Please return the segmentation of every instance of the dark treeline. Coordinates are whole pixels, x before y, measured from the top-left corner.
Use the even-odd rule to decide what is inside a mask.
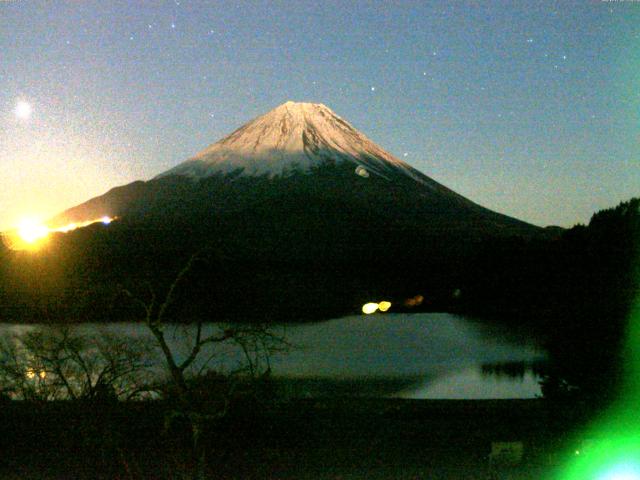
[[[551,360],[543,386],[543,392],[548,396],[571,394],[575,387],[575,394],[603,399],[616,395],[625,366],[622,356],[626,331],[631,321],[631,311],[640,291],[640,199],[636,198],[612,208],[595,213],[587,226],[579,225],[565,231],[555,239],[505,239],[485,244],[468,266],[463,289],[467,293],[461,300],[460,310],[512,325],[517,323],[530,329],[542,340],[550,355]]]

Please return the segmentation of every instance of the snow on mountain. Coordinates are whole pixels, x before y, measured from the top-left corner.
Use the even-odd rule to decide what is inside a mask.
[[[272,176],[284,175],[294,170],[305,171],[326,161],[351,162],[361,176],[371,173],[387,178],[394,172],[400,172],[428,186],[435,187],[435,182],[384,150],[323,104],[288,102],[251,121],[216,143],[208,147],[190,159],[161,174],[157,178],[173,175],[201,178],[221,173],[229,173],[242,168],[242,174],[252,176],[263,175]]]

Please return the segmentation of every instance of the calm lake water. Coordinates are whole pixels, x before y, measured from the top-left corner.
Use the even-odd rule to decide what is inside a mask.
[[[542,360],[545,354],[530,341],[452,314],[431,313],[427,314],[396,314],[353,316],[317,323],[274,327],[276,332],[285,336],[291,346],[287,353],[274,355],[270,360],[273,375],[286,393],[296,396],[355,395],[434,399],[531,398],[541,393],[535,375],[526,368],[520,376],[487,374],[483,366],[528,363]],[[87,324],[75,327],[81,333],[140,339],[154,340],[143,324],[120,323],[108,325]],[[168,338],[172,347],[184,358],[194,334],[194,327],[168,326]],[[212,358],[215,369],[231,369],[241,356],[237,348],[229,346]],[[32,326],[0,325],[0,333],[3,337],[29,330]],[[216,351],[209,349],[202,352],[201,358],[207,358]],[[205,330],[214,331],[216,324],[208,324]]]

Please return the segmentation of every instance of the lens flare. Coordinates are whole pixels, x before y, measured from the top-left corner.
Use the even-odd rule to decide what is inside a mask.
[[[625,364],[626,368],[623,392],[619,399],[591,425],[581,434],[589,438],[598,439],[589,442],[589,448],[574,457],[573,461],[564,466],[555,478],[559,480],[640,480],[640,418],[637,412],[637,403],[640,396],[640,298],[636,298],[634,306],[629,316],[629,325],[627,330]]]
[[[640,467],[638,464],[625,463],[618,465],[614,466],[611,470],[604,473],[603,475],[599,476],[597,480],[640,480]]]

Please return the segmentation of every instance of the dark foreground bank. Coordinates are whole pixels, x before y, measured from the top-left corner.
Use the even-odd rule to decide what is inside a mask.
[[[235,405],[224,419],[210,421],[205,436],[208,470],[206,478],[239,479],[474,479],[545,479],[554,467],[569,459],[576,447],[573,434],[592,416],[583,405],[535,400],[467,401],[347,400],[297,400],[284,403],[257,406],[252,402]],[[189,436],[179,418],[169,423],[170,406],[160,402],[121,403],[91,405],[66,402],[39,404],[8,402],[0,406],[0,479],[18,479],[107,478],[111,479],[192,478],[193,467],[189,454]],[[513,463],[507,457],[489,459],[496,442],[522,442],[522,459]]]

